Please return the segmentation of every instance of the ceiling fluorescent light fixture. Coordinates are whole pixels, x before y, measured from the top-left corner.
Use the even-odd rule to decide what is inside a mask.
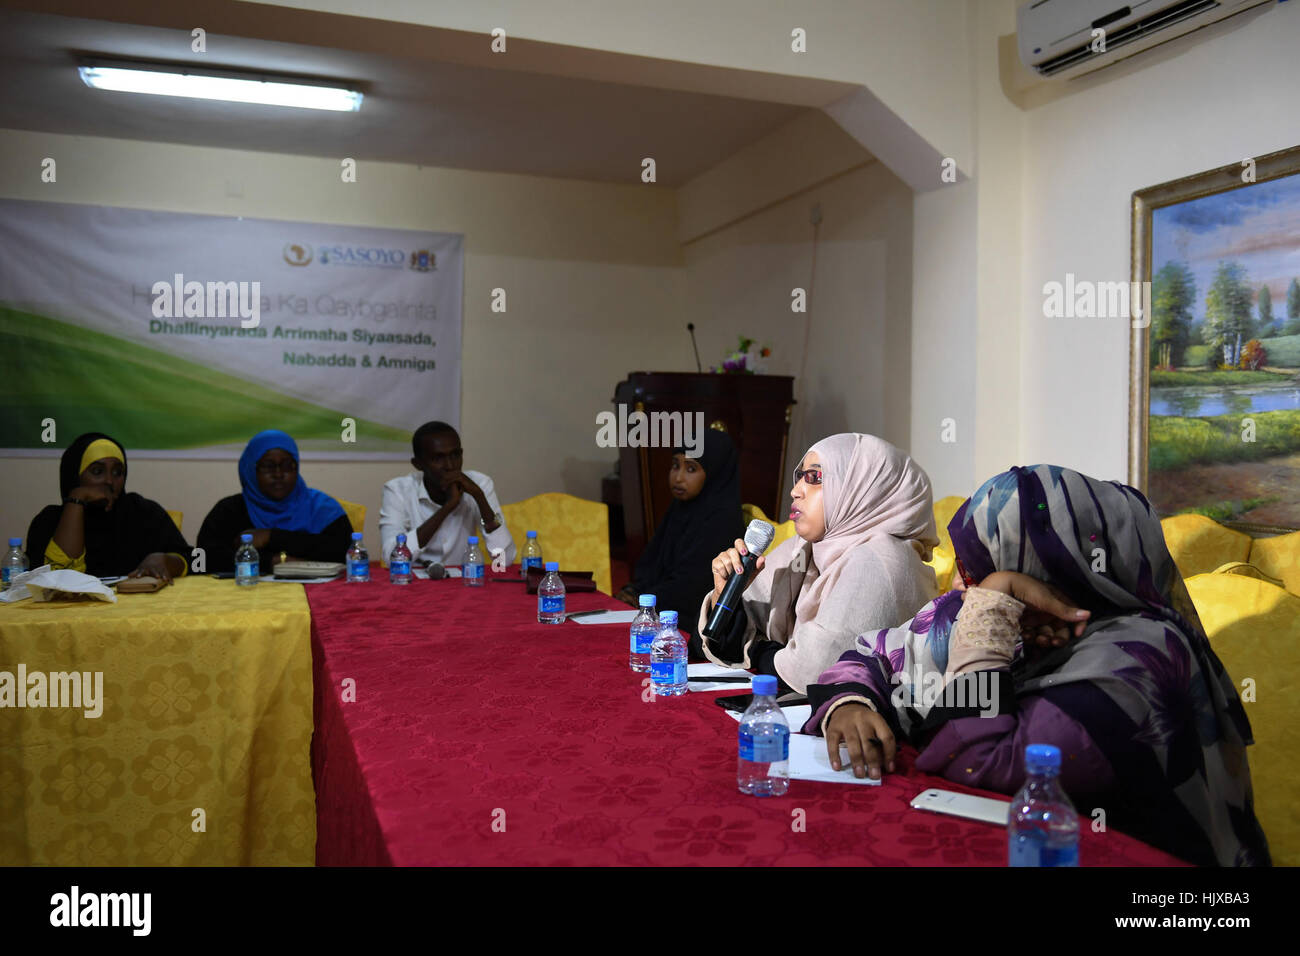
[[[359,111],[363,98],[363,93],[345,88],[268,79],[256,79],[162,70],[148,67],[126,67],[102,65],[78,66],[79,76],[88,86],[97,89],[256,104],[336,111]]]

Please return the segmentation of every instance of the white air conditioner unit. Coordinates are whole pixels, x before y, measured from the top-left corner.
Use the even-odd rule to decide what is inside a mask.
[[[1133,0],[1125,5],[1122,0],[1031,0],[1017,9],[1017,44],[1021,63],[1042,77],[1067,79],[1087,74],[1200,28],[1275,0]]]

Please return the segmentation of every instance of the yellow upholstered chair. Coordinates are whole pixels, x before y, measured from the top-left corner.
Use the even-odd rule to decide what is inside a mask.
[[[1162,519],[1161,524],[1168,549],[1179,571],[1185,579],[1195,575],[1210,572],[1229,562],[1248,562],[1253,540],[1249,535],[1228,528],[1205,516],[1193,514],[1181,514]]]
[[[517,554],[522,552],[527,530],[537,530],[545,561],[558,561],[561,571],[592,571],[598,590],[606,594],[612,594],[608,525],[608,507],[603,503],[586,500],[562,493],[544,493],[516,503],[502,505],[503,517],[511,533]]]
[[[742,510],[743,525],[747,527],[750,521],[756,519],[767,521],[774,524],[776,532],[772,543],[768,550],[770,551],[785,540],[796,535],[794,523],[791,519],[781,523],[772,522],[759,506],[746,503],[742,503]]]
[[[169,516],[175,525],[178,531],[182,531],[183,512],[169,509],[166,509]]]
[[[1198,574],[1186,580],[1188,591],[1215,650],[1243,697],[1243,706],[1250,721],[1256,744],[1248,749],[1256,812],[1270,844],[1274,864],[1300,866],[1300,728],[1294,719],[1294,702],[1300,691],[1300,597],[1254,577],[1229,573]]]
[[[1248,577],[1268,583],[1276,587],[1285,589],[1282,581],[1266,574],[1253,564],[1242,562],[1229,562],[1214,570],[1213,574],[1233,574]]]
[[[1258,538],[1253,540],[1249,559],[1250,563],[1272,578],[1282,581],[1285,588],[1293,594],[1300,595],[1300,530],[1289,534],[1268,538]]]
[[[948,496],[934,503],[934,516],[940,544],[934,549],[932,559],[926,563],[934,570],[940,595],[949,590],[955,569],[955,553],[948,530],[948,524],[957,511],[967,499],[961,496]]]
[[[366,509],[364,505],[344,500],[336,497],[335,499],[344,510],[354,532],[364,532]]]

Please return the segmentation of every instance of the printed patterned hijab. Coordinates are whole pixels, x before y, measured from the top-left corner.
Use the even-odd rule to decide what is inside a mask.
[[[1165,543],[1158,518],[1139,491],[1117,482],[1102,482],[1058,466],[1016,467],[987,481],[959,510],[948,527],[957,556],[975,582],[998,570],[1017,571],[1051,583],[1092,614],[1083,636],[1052,652],[1025,656],[1019,647],[1011,668],[1016,696],[1047,693],[1054,704],[1081,725],[1110,762],[1127,793],[1149,804],[1146,815],[1163,821],[1164,832],[1145,835],[1168,846],[1199,830],[1207,845],[1183,850],[1191,858],[1227,866],[1268,863],[1267,843],[1255,817],[1245,747],[1254,741],[1234,684],[1211,647]],[[859,652],[875,654],[878,667],[896,674],[911,691],[928,671],[946,672],[949,636],[961,604],[960,592],[949,592],[927,606],[908,625],[859,637]],[[919,705],[896,713],[904,735],[915,735],[928,711]]]

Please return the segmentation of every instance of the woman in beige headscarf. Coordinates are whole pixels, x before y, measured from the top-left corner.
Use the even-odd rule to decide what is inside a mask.
[[[801,693],[866,631],[898,626],[938,594],[933,571],[924,564],[938,540],[934,523],[931,485],[927,475],[908,455],[881,439],[866,434],[846,433],[828,437],[811,446],[795,473],[791,513],[797,534],[756,561],[757,573],[743,594],[744,614],[734,614],[729,628],[704,640],[705,654],[713,661],[777,676],[785,686]],[[714,590],[703,600],[699,622],[703,628],[729,577],[740,572],[745,545],[740,540],[713,560]]]

